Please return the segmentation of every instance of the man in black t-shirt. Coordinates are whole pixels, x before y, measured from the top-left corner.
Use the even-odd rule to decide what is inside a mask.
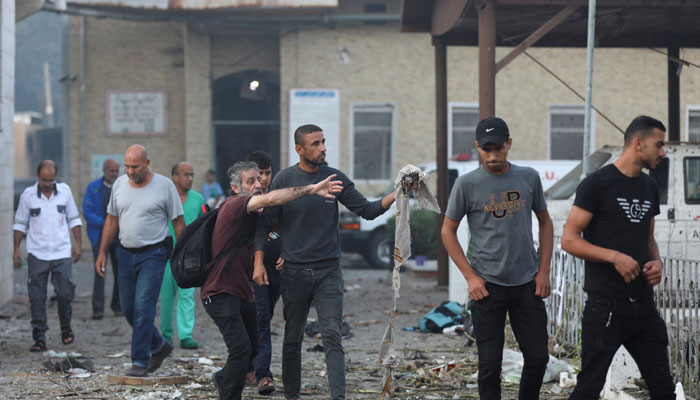
[[[641,170],[655,168],[666,153],[664,149],[665,127],[660,121],[646,116],[638,116],[625,131],[623,152],[619,159],[586,177],[577,188],[575,201],[566,223],[562,237],[562,248],[573,255],[586,260],[584,288],[588,295],[582,320],[582,366],[577,385],[569,399],[598,399],[605,382],[607,371],[614,356],[620,346],[624,345],[636,362],[653,399],[675,399],[673,382],[671,378],[667,350],[668,338],[665,324],[654,304],[652,287],[661,282],[662,264],[654,234],[654,216],[659,214],[659,192],[656,182]]]

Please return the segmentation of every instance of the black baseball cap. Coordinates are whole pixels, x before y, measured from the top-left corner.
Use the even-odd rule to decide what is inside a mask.
[[[488,143],[493,143],[497,145],[503,145],[509,137],[509,129],[505,121],[497,117],[489,117],[480,121],[476,128],[476,139],[480,147],[482,147]]]

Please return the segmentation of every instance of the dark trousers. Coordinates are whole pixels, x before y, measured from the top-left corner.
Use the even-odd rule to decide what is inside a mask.
[[[489,293],[488,297],[476,302],[472,306],[472,314],[479,359],[478,366],[478,387],[481,400],[501,399],[501,371],[506,313],[509,317],[511,326],[524,358],[524,365],[520,381],[519,400],[538,399],[543,378],[549,358],[548,351],[547,316],[543,300],[535,296],[535,283],[533,281],[524,285],[508,287],[486,282],[486,289]]]
[[[253,364],[258,382],[265,377],[273,377],[270,368],[272,351],[270,323],[273,316],[275,307],[280,297],[280,286],[278,282],[262,286],[253,283],[254,290],[257,307],[259,344],[259,350]]]
[[[121,311],[119,300],[118,281],[118,260],[116,254],[117,242],[115,241],[109,249],[106,255],[111,261],[113,275],[114,279],[110,307],[112,311]],[[92,300],[92,309],[93,313],[104,313],[104,302],[105,292],[104,288],[105,284],[105,278],[101,277],[95,269],[94,274]],[[96,262],[99,252],[99,243],[92,248],[94,259]]]
[[[46,341],[45,333],[48,329],[46,313],[47,287],[49,275],[57,297],[59,322],[61,326],[70,326],[72,314],[71,303],[74,297],[75,287],[72,278],[72,259],[68,258],[48,261],[39,259],[30,254],[27,259],[28,263],[28,291],[30,303],[31,319],[31,325],[33,329],[33,339]]]
[[[639,299],[621,298],[611,298],[589,293],[584,310],[582,322],[582,368],[577,379],[577,384],[569,399],[598,399],[605,382],[607,371],[618,348],[623,344],[637,364],[643,378],[649,388],[651,399],[675,399],[673,380],[671,376],[667,351],[668,339],[665,323],[659,314],[651,296]]]
[[[220,294],[204,299],[203,304],[206,312],[213,320],[222,334],[228,353],[226,364],[219,373],[220,378],[218,383],[220,395],[220,399],[241,399],[241,394],[245,385],[245,377],[252,359],[256,355],[258,346],[257,325],[257,311],[255,302],[246,302],[237,297],[226,294]]]
[[[325,354],[331,400],[345,400],[345,361],[341,338],[344,284],[341,266],[337,265],[331,267],[311,269],[303,269],[284,267],[280,274],[281,292],[285,325],[283,344],[283,382],[286,399],[299,399],[301,383],[301,350],[308,313],[311,305],[316,307]]]

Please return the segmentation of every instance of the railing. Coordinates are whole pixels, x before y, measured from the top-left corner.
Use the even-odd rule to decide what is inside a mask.
[[[663,280],[654,289],[657,306],[666,323],[669,339],[669,356],[674,382],[682,382],[687,396],[700,398],[700,284],[700,262],[673,258],[664,258]],[[548,332],[558,342],[580,349],[582,314],[586,296],[583,291],[584,265],[583,261],[559,249],[555,249],[552,259],[550,274],[552,286],[552,293],[546,303],[549,320]]]

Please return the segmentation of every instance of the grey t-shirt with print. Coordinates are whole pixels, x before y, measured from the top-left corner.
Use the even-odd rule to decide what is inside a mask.
[[[485,170],[483,166],[462,176],[457,179],[452,190],[445,215],[454,221],[461,221],[466,214],[470,233],[470,242],[467,254],[470,263],[480,277],[491,283],[506,286],[514,286],[524,284],[532,280],[538,271],[539,257],[533,245],[532,232],[532,211],[538,212],[547,209],[539,174],[533,169],[510,164],[509,171],[501,175],[493,174]]]
[[[174,184],[168,179],[161,175],[154,173],[152,180],[145,186],[141,188],[135,188],[131,186],[127,175],[122,175],[114,182],[110,199],[106,213],[119,217],[119,239],[122,245],[127,248],[138,248],[163,241],[169,233],[168,226],[168,221],[172,220],[183,214],[182,204]]]

